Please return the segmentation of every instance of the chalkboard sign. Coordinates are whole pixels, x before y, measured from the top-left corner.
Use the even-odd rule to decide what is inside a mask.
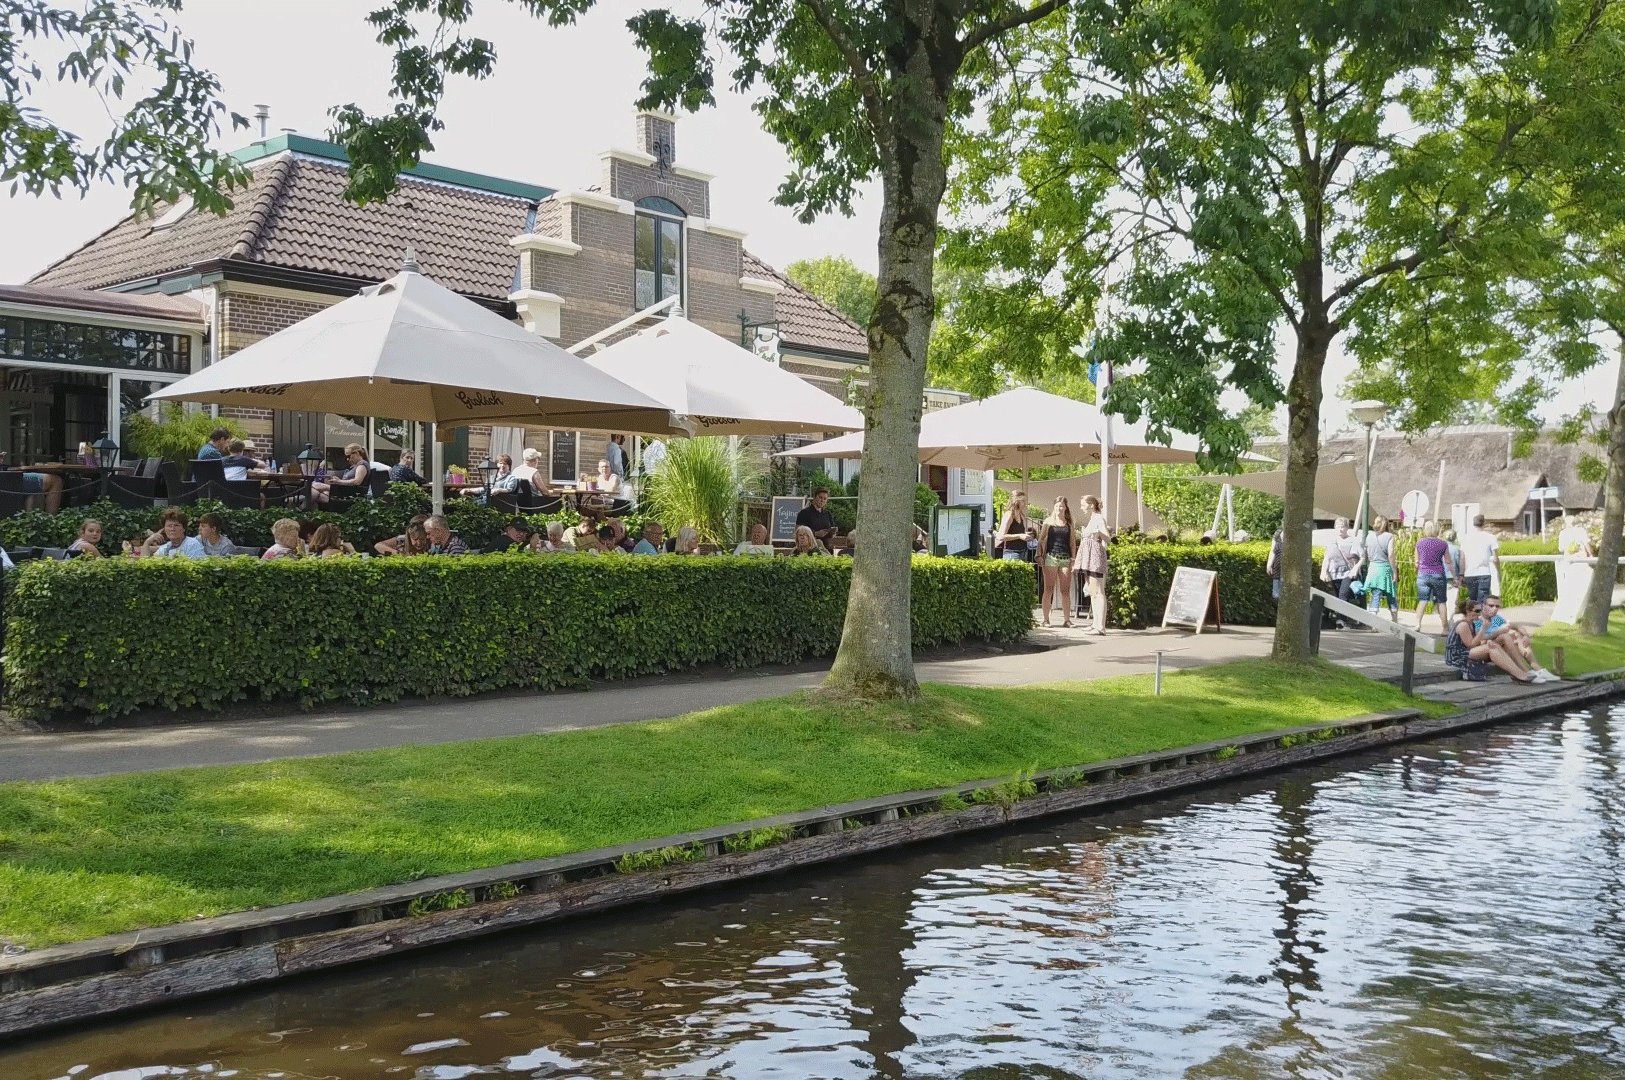
[[[793,543],[797,516],[806,503],[802,496],[777,496],[772,499],[772,515],[770,531],[770,541],[777,543]]]
[[[1217,578],[1217,572],[1182,565],[1176,567],[1166,604],[1162,626],[1189,625],[1199,634],[1206,624],[1210,622],[1216,631],[1222,630]]]
[[[550,478],[551,482],[561,484],[574,484],[579,478],[577,461],[578,433],[573,431],[551,431]]]

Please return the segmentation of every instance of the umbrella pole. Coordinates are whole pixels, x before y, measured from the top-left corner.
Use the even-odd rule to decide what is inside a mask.
[[[438,437],[438,425],[431,421],[429,428],[431,447],[432,513],[438,515],[444,513],[444,489],[445,479],[443,459],[443,447]]]
[[[1143,464],[1136,463],[1137,529],[1143,534],[1145,529],[1143,487]]]
[[[1210,532],[1217,538],[1226,500],[1229,490],[1229,484],[1221,485],[1216,505]]]

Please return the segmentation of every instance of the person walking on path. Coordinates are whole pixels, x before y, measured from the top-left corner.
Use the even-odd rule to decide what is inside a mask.
[[[1463,574],[1465,587],[1471,600],[1481,603],[1489,596],[1493,588],[1492,577],[1499,574],[1499,540],[1484,528],[1485,517],[1480,514],[1474,516],[1471,528],[1462,539],[1464,567]]]
[[[1107,561],[1107,544],[1110,539],[1110,533],[1103,516],[1101,504],[1097,497],[1091,495],[1084,497],[1081,508],[1085,517],[1080,532],[1073,568],[1075,574],[1079,576],[1090,599],[1091,631],[1094,635],[1104,635],[1107,616],[1106,587]],[[1069,588],[1065,594],[1070,605],[1071,592]]]
[[[1367,568],[1365,582],[1369,612],[1379,613],[1385,596],[1391,621],[1397,621],[1397,586],[1392,562],[1394,539],[1391,521],[1380,515],[1373,520],[1373,530],[1366,540],[1365,553]]]
[[[1352,593],[1352,585],[1358,580],[1363,559],[1358,538],[1351,534],[1349,518],[1340,517],[1335,520],[1336,535],[1326,544],[1320,572],[1321,578],[1331,587],[1338,599],[1348,603],[1356,603]],[[1339,628],[1348,629],[1358,624],[1339,615],[1335,623]]]
[[[1417,584],[1418,605],[1416,611],[1416,629],[1420,632],[1428,603],[1432,602],[1441,627],[1441,634],[1449,635],[1449,628],[1446,616],[1448,602],[1447,583],[1458,575],[1458,568],[1451,560],[1448,542],[1439,537],[1439,523],[1430,520],[1424,528],[1424,536],[1416,544]]]
[[[1071,608],[1071,567],[1077,552],[1077,540],[1068,500],[1063,496],[1056,499],[1051,512],[1042,525],[1039,538],[1043,562],[1044,590],[1041,604],[1044,626],[1049,627],[1052,598],[1062,607],[1065,627],[1072,627]]]

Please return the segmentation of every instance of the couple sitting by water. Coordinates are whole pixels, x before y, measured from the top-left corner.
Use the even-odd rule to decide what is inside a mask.
[[[1491,595],[1481,601],[1472,600],[1464,589],[1446,643],[1446,662],[1461,671],[1461,679],[1468,681],[1485,681],[1492,665],[1499,668],[1518,682],[1528,684],[1561,681],[1559,677],[1540,666],[1534,656],[1530,638],[1522,629],[1512,625],[1500,614],[1501,602],[1499,596]]]

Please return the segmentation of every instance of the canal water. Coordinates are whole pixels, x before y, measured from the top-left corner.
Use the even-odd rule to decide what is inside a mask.
[[[1625,706],[1568,713],[1123,810],[917,849],[653,907],[546,928],[294,984],[206,1001],[0,1050],[0,1077],[116,1080],[405,1077],[777,1078],[962,1077],[971,1080],[1170,1077],[1625,1078],[1625,775]]]

